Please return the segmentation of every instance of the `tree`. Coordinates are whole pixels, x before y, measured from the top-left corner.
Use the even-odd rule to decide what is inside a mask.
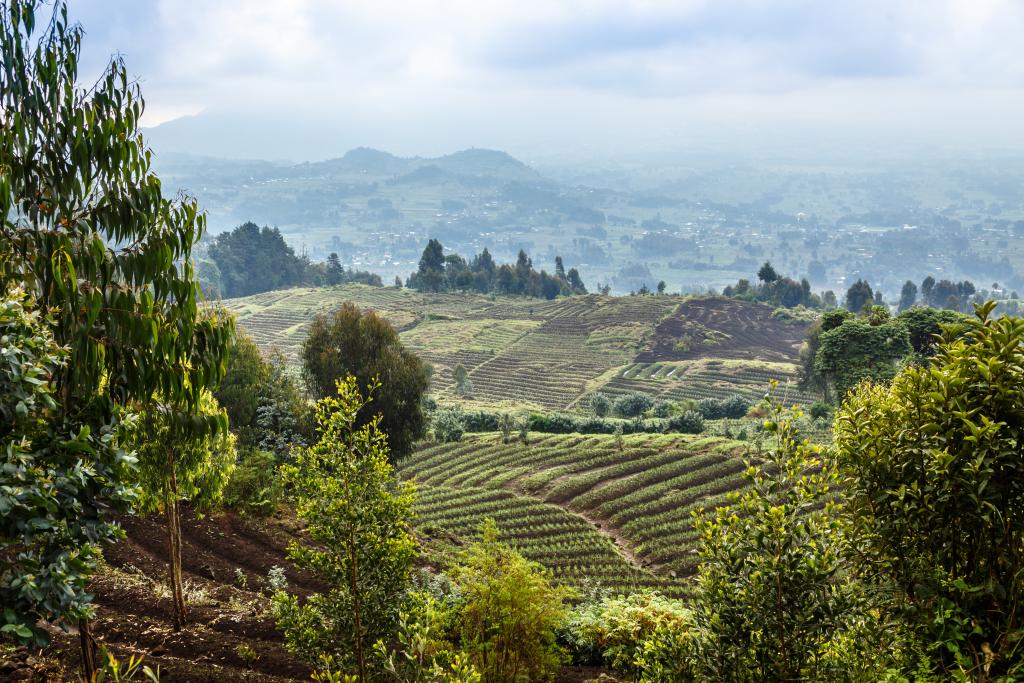
[[[555,262],[555,275],[559,280],[566,281],[566,273],[563,262],[562,257],[556,255]]]
[[[838,305],[837,299],[835,293],[831,290],[827,290],[822,296],[822,302],[823,306],[827,309],[835,309]]]
[[[456,365],[453,374],[455,383],[456,393],[460,396],[468,396],[472,394],[472,382],[469,378],[468,373],[463,365],[460,363]]]
[[[371,311],[364,314],[353,303],[347,302],[331,315],[319,315],[314,318],[301,350],[304,378],[311,393],[318,398],[328,397],[339,379],[351,374],[356,377],[360,390],[367,394],[378,378],[385,382],[375,396],[373,403],[365,405],[359,417],[359,426],[369,424],[375,415],[381,415],[381,428],[388,435],[390,452],[399,458],[409,453],[415,440],[424,435],[426,423],[420,402],[429,385],[426,367],[421,360],[403,346],[396,331],[384,320]]]
[[[36,22],[37,1],[11,0],[0,18],[0,111],[17,114],[0,116],[0,289],[23,288],[36,310],[50,312],[54,342],[67,349],[67,362],[55,369],[50,381],[55,407],[48,416],[47,438],[31,442],[32,461],[57,476],[73,476],[75,483],[55,497],[23,500],[24,510],[50,522],[46,542],[51,550],[41,568],[24,566],[19,559],[4,571],[3,586],[46,574],[63,597],[51,603],[52,593],[29,591],[16,602],[4,601],[6,622],[27,623],[34,637],[45,637],[34,626],[41,617],[59,625],[89,615],[85,578],[92,572],[97,554],[86,551],[116,536],[107,514],[125,500],[127,459],[115,448],[120,415],[159,393],[175,412],[168,418],[198,435],[218,427],[216,421],[194,420],[204,391],[220,381],[233,324],[229,318],[198,315],[199,288],[191,261],[192,249],[205,229],[205,219],[192,198],[165,199],[159,180],[151,171],[151,156],[137,127],[145,103],[120,58],[114,58],[95,85],[87,89],[76,84],[83,29],[68,24],[66,4],[57,2],[51,22]],[[94,671],[92,647],[83,647],[85,676]],[[88,623],[82,619],[79,626],[83,645],[90,641]],[[74,572],[63,575],[57,564],[70,561]]]
[[[219,428],[196,434],[184,428],[174,418],[175,408],[157,399],[143,407],[138,422],[133,425],[128,441],[138,457],[137,481],[140,486],[139,509],[149,512],[162,508],[167,526],[169,580],[174,608],[174,627],[181,629],[187,618],[187,606],[185,602],[181,553],[180,500],[191,500],[196,507],[208,506],[219,501],[236,462],[235,439],[227,430],[227,417],[209,391],[202,394],[196,417],[221,423]]]
[[[944,326],[960,324],[965,320],[965,316],[954,311],[931,308],[916,307],[903,312],[897,318],[907,329],[911,346],[914,352],[924,358],[929,358],[935,354]]]
[[[337,382],[337,396],[324,398],[317,405],[319,441],[309,448],[299,450],[295,464],[282,467],[282,478],[295,495],[296,514],[306,525],[313,546],[292,541],[287,554],[303,570],[311,572],[328,587],[325,592],[312,594],[301,604],[298,597],[279,590],[272,599],[277,626],[283,630],[288,649],[313,663],[326,654],[356,669],[360,683],[367,681],[367,647],[379,639],[389,639],[395,634],[399,610],[417,547],[409,528],[415,491],[412,483],[399,483],[389,462],[388,441],[378,416],[363,424],[360,417],[381,385],[372,383],[364,400],[355,377],[349,376]]]
[[[865,281],[858,279],[848,290],[846,295],[845,304],[847,310],[856,313],[861,312],[865,306],[873,302],[874,295],[869,284]]]
[[[597,417],[603,417],[607,416],[611,409],[611,401],[604,393],[595,393],[590,396],[589,403],[590,407]]]
[[[860,317],[845,319],[839,326],[820,333],[814,364],[814,370],[828,382],[837,397],[842,398],[864,378],[883,383],[896,375],[898,362],[912,351],[907,330],[899,320],[889,320],[875,324]]]
[[[930,306],[934,305],[933,298],[933,290],[936,282],[933,276],[928,276],[922,281],[920,289],[922,300],[925,304]]]
[[[767,260],[758,271],[757,275],[759,280],[765,284],[768,285],[779,279],[779,275]]]
[[[410,279],[409,287],[430,292],[439,292],[446,290],[445,273],[445,261],[443,247],[437,239],[430,239],[422,254],[417,271]]]
[[[660,296],[664,294],[667,286],[664,280],[660,280],[657,285],[657,292]]]
[[[694,662],[701,680],[739,681],[860,680],[850,673],[857,660],[834,661],[835,652],[860,622],[858,586],[851,581],[838,504],[832,493],[837,477],[821,456],[821,450],[804,439],[795,424],[800,413],[788,413],[773,403],[766,426],[777,442],[763,464],[751,465],[747,473],[752,488],[712,512],[699,511],[695,514],[700,560],[695,594],[690,601],[695,625]]]
[[[1024,655],[1019,646],[1019,629],[1024,620],[1024,468],[1020,448],[1024,435],[1024,347],[1024,320],[1006,317],[992,319],[993,302],[981,306],[963,329],[949,330],[928,368],[909,366],[889,386],[865,383],[852,393],[835,418],[836,457],[856,526],[865,574],[880,576],[882,594],[890,596],[889,611],[907,622],[926,645],[930,662],[938,678],[983,681],[1014,679],[1024,667]]]
[[[560,652],[555,640],[556,630],[564,621],[566,614],[564,603],[568,595],[565,590],[556,586],[541,565],[527,560],[517,552],[498,540],[498,530],[492,519],[482,525],[480,540],[467,549],[450,575],[461,599],[453,617],[455,634],[486,682],[515,683],[522,680],[535,681],[550,680],[561,661]]]
[[[572,292],[576,294],[587,294],[587,289],[577,269],[575,268],[571,268],[568,272],[567,279],[569,285]],[[607,291],[603,293],[607,294]]]
[[[307,271],[309,265],[308,260],[296,255],[277,228],[261,227],[250,221],[245,223],[230,231],[218,234],[208,248],[208,252],[220,271],[220,295],[227,297],[237,297],[299,285],[308,282]]]
[[[340,264],[340,259],[337,253],[332,252],[328,257],[325,267],[325,274],[326,284],[333,286],[340,284],[345,280],[345,272],[344,267]]]
[[[901,313],[913,307],[917,301],[918,288],[912,281],[907,280],[902,287],[901,294],[898,306],[898,312]]]

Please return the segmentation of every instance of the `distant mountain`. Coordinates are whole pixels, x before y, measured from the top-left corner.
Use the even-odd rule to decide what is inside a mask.
[[[489,178],[504,181],[530,182],[541,180],[540,173],[503,151],[476,148],[464,150],[436,158],[402,158],[386,152],[366,147],[361,147],[349,151],[341,158],[297,165],[294,170],[304,175],[327,176],[360,174],[364,176],[394,179],[400,183],[442,182],[446,180],[464,178]]]

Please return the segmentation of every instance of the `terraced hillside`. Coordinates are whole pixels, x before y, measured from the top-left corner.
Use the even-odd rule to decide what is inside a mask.
[[[537,435],[528,443],[504,443],[500,434],[473,434],[454,444],[426,444],[400,466],[400,475],[416,482],[421,492],[417,504],[419,529],[429,538],[443,532],[466,539],[483,518],[493,517],[508,539],[527,556],[544,564],[570,585],[586,577],[618,590],[650,585],[676,595],[686,592],[686,578],[696,570],[691,512],[701,506],[712,507],[723,502],[727,494],[743,486],[745,443],[720,438],[672,434],[640,434],[624,436],[621,450],[612,435]]]
[[[774,319],[768,306],[717,297],[646,296],[612,297],[592,295],[551,301],[465,294],[430,294],[404,289],[349,285],[333,288],[283,290],[223,302],[262,348],[277,347],[294,363],[309,321],[319,312],[328,312],[346,300],[380,313],[399,330],[405,343],[434,367],[432,393],[442,401],[455,401],[453,371],[460,363],[467,370],[474,389],[469,403],[571,410],[594,390],[615,394],[634,389],[669,398],[723,397],[737,393],[752,398],[762,395],[769,379],[778,379],[785,385],[795,385],[796,362],[805,324]],[[815,398],[792,390],[784,394],[792,401],[810,402]]]

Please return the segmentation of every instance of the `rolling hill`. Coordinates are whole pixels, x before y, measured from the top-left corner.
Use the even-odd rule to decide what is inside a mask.
[[[277,348],[295,364],[308,322],[318,313],[329,312],[346,300],[379,313],[398,329],[405,344],[434,367],[431,392],[440,402],[463,401],[455,396],[453,370],[460,364],[467,370],[474,389],[468,405],[529,407],[552,410],[580,410],[587,395],[598,391],[613,395],[639,390],[664,399],[724,398],[736,393],[752,400],[761,397],[770,379],[780,380],[780,396],[787,402],[811,403],[816,397],[796,389],[796,365],[806,323],[775,319],[769,306],[719,297],[647,296],[612,297],[593,295],[546,300],[464,294],[428,294],[405,289],[347,285],[341,287],[276,291],[222,302],[237,316],[239,324],[264,349]]]

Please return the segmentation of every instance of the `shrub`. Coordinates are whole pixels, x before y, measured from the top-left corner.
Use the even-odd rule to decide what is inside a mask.
[[[705,398],[698,402],[697,410],[704,419],[714,420],[723,418],[722,405],[721,401],[713,398]]]
[[[832,408],[829,404],[822,401],[816,401],[810,406],[809,413],[813,419],[824,419],[829,417],[832,413]]]
[[[642,592],[623,597],[597,596],[581,604],[574,612],[562,632],[562,639],[570,647],[575,663],[589,665],[604,665],[635,678],[643,672],[637,666],[637,659],[645,650],[646,642],[662,629],[673,635],[672,640],[685,640],[691,629],[690,613],[681,602],[666,598],[655,592]]]
[[[431,419],[431,427],[435,440],[442,442],[457,442],[461,440],[466,430],[465,425],[465,417],[463,411],[457,407],[445,409],[440,409],[434,412]]]
[[[658,400],[654,402],[653,409],[653,414],[659,418],[668,418],[678,410],[677,404],[671,401],[663,400]]]
[[[697,434],[702,433],[705,429],[703,416],[699,412],[693,411],[688,411],[668,419],[666,431],[673,431],[682,433]]]
[[[641,415],[651,408],[653,404],[653,400],[650,395],[640,392],[632,392],[624,395],[617,398],[614,403],[614,407],[615,413],[621,417],[636,417]]]
[[[578,431],[578,427],[577,422],[574,416],[563,413],[532,413],[528,418],[529,430],[547,433],[569,433]]]
[[[474,665],[487,683],[516,683],[523,680],[534,681],[550,680],[563,660],[563,654],[556,642],[556,630],[566,618],[566,590],[555,585],[541,565],[527,560],[514,550],[498,541],[498,531],[493,521],[489,520],[483,524],[481,539],[467,550],[451,573],[459,600],[453,607],[452,621],[454,634]]]
[[[267,515],[274,511],[281,502],[283,493],[277,471],[277,460],[272,452],[254,449],[245,449],[240,452],[237,464],[224,490],[224,504],[228,507],[237,509],[247,513],[259,515]]]
[[[744,417],[751,407],[751,402],[739,395],[734,395],[722,401],[722,413],[724,418],[738,419]]]
[[[607,416],[611,409],[611,401],[607,396],[601,393],[595,393],[590,396],[589,404],[592,411],[597,417],[603,417]]]

